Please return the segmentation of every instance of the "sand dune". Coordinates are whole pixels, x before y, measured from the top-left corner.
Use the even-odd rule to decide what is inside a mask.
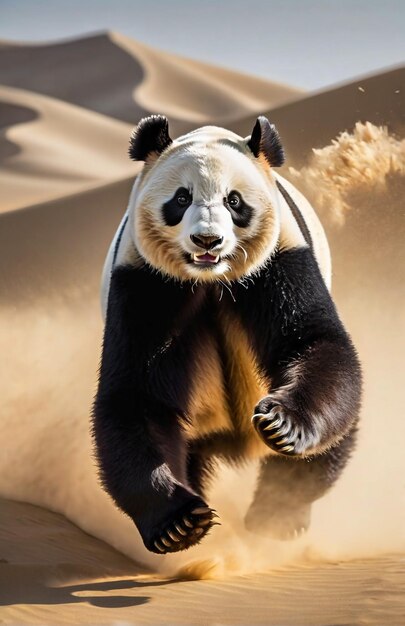
[[[185,132],[195,124],[220,123],[285,102],[301,95],[299,90],[163,53],[114,33],[107,33],[74,41],[54,44],[25,46],[3,43],[0,47],[0,137],[0,182],[1,188],[0,211],[8,211],[57,198],[93,187],[102,181],[110,181],[137,174],[139,167],[129,161],[127,154],[128,137],[133,126],[142,116],[155,112],[168,114],[171,120],[171,130],[174,135]]]
[[[56,198],[98,185],[102,182],[136,174],[140,167],[130,161],[127,154],[128,139],[131,129],[130,125],[52,98],[13,88],[0,86],[0,127],[5,138],[0,144],[0,184],[1,188],[0,211],[9,211]]]
[[[154,49],[116,33],[102,33],[91,37],[59,43],[42,45],[17,45],[5,42],[0,49],[0,74],[2,84],[45,94],[119,119],[134,125],[145,113],[159,112],[170,116],[177,132],[183,132],[185,122],[201,124],[211,120],[233,119],[248,113],[275,106],[301,95],[301,91],[297,89],[186,59]]]
[[[372,177],[368,186],[357,185],[354,176],[345,192],[345,225],[336,225],[332,211],[323,215],[332,248],[334,297],[364,363],[365,391],[359,447],[338,486],[314,506],[311,530],[299,542],[287,544],[253,536],[244,529],[242,519],[252,494],[255,464],[237,471],[224,469],[209,498],[224,522],[200,546],[182,555],[160,558],[145,551],[131,522],[119,512],[99,486],[89,432],[89,415],[96,382],[102,332],[98,287],[105,252],[125,207],[136,166],[126,159],[128,128],[157,95],[155,110],[174,114],[173,135],[206,117],[221,125],[226,118],[237,132],[247,135],[264,101],[269,84],[173,57],[166,57],[117,35],[103,36],[52,46],[4,46],[0,52],[6,79],[0,93],[4,108],[1,126],[5,139],[3,153],[2,214],[0,218],[0,327],[2,399],[0,470],[0,497],[21,501],[0,504],[0,619],[8,623],[112,623],[403,624],[405,608],[401,587],[405,577],[405,494],[399,478],[404,474],[402,444],[405,434],[401,390],[404,302],[404,236],[403,203],[405,182],[400,173],[387,175],[382,186]],[[279,125],[290,155],[288,165],[305,175],[312,147],[323,148],[342,130],[351,131],[358,120],[387,124],[389,131],[404,136],[403,113],[397,105],[403,70],[394,70],[286,104],[267,113]],[[215,579],[171,584],[161,577],[180,575]],[[96,51],[106,62],[105,85],[93,67]],[[365,147],[364,164],[375,158],[380,145],[389,151],[389,143]],[[142,66],[142,81],[133,80],[135,63]],[[317,161],[311,163],[311,175],[316,180]],[[122,64],[124,78],[112,76]],[[146,566],[159,571],[159,576],[146,573]]]

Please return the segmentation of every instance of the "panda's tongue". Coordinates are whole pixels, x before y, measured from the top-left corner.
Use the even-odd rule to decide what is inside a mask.
[[[219,257],[217,256],[212,255],[207,252],[201,255],[194,254],[194,261],[198,263],[198,262],[207,263],[215,263],[217,262]]]

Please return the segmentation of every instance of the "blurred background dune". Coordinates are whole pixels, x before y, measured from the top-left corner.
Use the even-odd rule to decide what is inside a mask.
[[[7,623],[295,623],[310,624],[404,624],[405,606],[400,586],[405,582],[405,465],[402,444],[405,434],[402,393],[404,338],[404,191],[405,69],[400,66],[313,92],[166,53],[112,31],[49,44],[4,42],[0,47],[0,371],[2,406],[0,424],[0,617]],[[265,114],[278,126],[289,158],[281,172],[303,190],[318,208],[332,247],[334,299],[364,363],[365,389],[359,447],[337,487],[315,505],[311,532],[296,544],[283,544],[248,534],[241,523],[254,486],[255,465],[236,471],[223,468],[211,496],[224,524],[193,552],[161,559],[145,552],[130,521],[117,511],[98,483],[89,432],[89,416],[96,384],[102,334],[98,289],[104,256],[126,206],[132,182],[140,167],[127,158],[128,135],[141,116],[158,112],[168,116],[173,137],[205,123],[225,126],[244,136],[250,133],[257,114]],[[368,180],[344,172],[344,164],[350,162],[354,145]],[[161,576],[212,579],[171,584]],[[322,197],[316,181],[331,182]],[[354,127],[359,121],[365,125],[361,140]],[[381,153],[389,164],[381,178]],[[335,142],[344,130],[352,139]]]

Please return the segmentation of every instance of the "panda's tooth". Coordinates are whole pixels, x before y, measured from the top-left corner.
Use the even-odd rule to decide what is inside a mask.
[[[201,263],[201,262],[203,263],[205,262],[200,259],[207,253],[199,254],[194,253],[192,257],[194,262]],[[214,257],[214,259],[215,260],[209,262],[213,263],[218,263],[220,258],[219,254],[218,256],[210,255]]]

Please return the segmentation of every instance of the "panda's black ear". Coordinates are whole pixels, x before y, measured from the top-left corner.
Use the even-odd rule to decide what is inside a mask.
[[[168,125],[168,121],[166,117],[161,115],[152,115],[141,120],[133,131],[130,138],[129,153],[130,158],[136,161],[146,161],[151,154],[158,156],[173,142],[169,135]]]
[[[257,158],[261,153],[265,158],[272,167],[277,167],[282,166],[285,160],[285,156],[280,137],[276,128],[265,116],[259,116],[257,119],[250,138],[246,144]]]

